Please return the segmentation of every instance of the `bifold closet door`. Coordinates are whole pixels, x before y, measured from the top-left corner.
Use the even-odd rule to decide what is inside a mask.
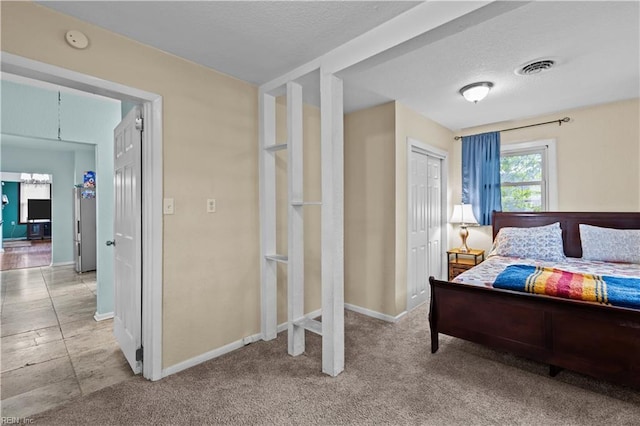
[[[410,170],[409,177],[410,181],[408,198],[409,204],[409,229],[408,236],[409,240],[408,265],[408,311],[428,299],[428,278],[431,274],[439,278],[441,270],[440,252],[441,248],[441,193],[442,189],[441,180],[441,166],[442,160],[419,151],[411,151],[409,165]]]

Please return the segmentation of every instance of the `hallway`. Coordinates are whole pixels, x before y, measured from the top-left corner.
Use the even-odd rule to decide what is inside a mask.
[[[41,267],[0,272],[2,309],[1,314],[1,416],[27,417],[65,403],[75,398],[128,379],[133,375],[113,336],[113,320],[95,322],[96,278],[95,273],[76,274],[73,266]]]

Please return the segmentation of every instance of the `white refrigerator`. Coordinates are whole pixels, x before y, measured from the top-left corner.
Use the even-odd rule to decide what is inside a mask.
[[[96,207],[95,190],[89,191],[85,188],[74,188],[74,240],[75,262],[75,268],[77,272],[86,272],[96,270]]]

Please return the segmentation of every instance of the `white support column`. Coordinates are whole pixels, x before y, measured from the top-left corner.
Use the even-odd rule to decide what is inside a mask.
[[[305,349],[305,329],[293,323],[302,319],[304,315],[304,240],[303,205],[299,205],[303,200],[303,111],[302,88],[299,84],[292,82],[287,82],[287,120],[288,150],[288,278],[288,351],[290,355],[296,356],[302,354]]]
[[[277,334],[277,263],[266,256],[276,255],[276,178],[275,155],[267,150],[267,147],[274,147],[276,138],[276,118],[275,97],[262,93],[259,96],[259,141],[260,205],[261,251],[261,331],[263,340],[270,340],[275,338]]]
[[[321,68],[320,73],[321,108],[321,176],[322,186],[321,229],[322,314],[322,372],[336,377],[344,368],[344,257],[343,158],[343,81]]]

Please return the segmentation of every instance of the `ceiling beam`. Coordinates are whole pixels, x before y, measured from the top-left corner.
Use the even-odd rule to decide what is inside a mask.
[[[290,81],[295,80],[321,67],[328,73],[336,73],[403,43],[493,2],[491,1],[457,2],[426,1],[336,48],[324,55],[300,66],[285,74],[261,85],[259,89],[261,93],[269,93],[280,88]]]
[[[451,20],[446,25],[442,25],[396,45],[392,48],[371,56],[343,70],[337,74],[347,82],[350,77],[355,76],[357,82],[357,76],[360,72],[372,69],[378,65],[386,63],[411,52],[452,36],[468,29],[482,24],[496,17],[527,5],[530,1],[495,1],[478,10],[461,16]]]

